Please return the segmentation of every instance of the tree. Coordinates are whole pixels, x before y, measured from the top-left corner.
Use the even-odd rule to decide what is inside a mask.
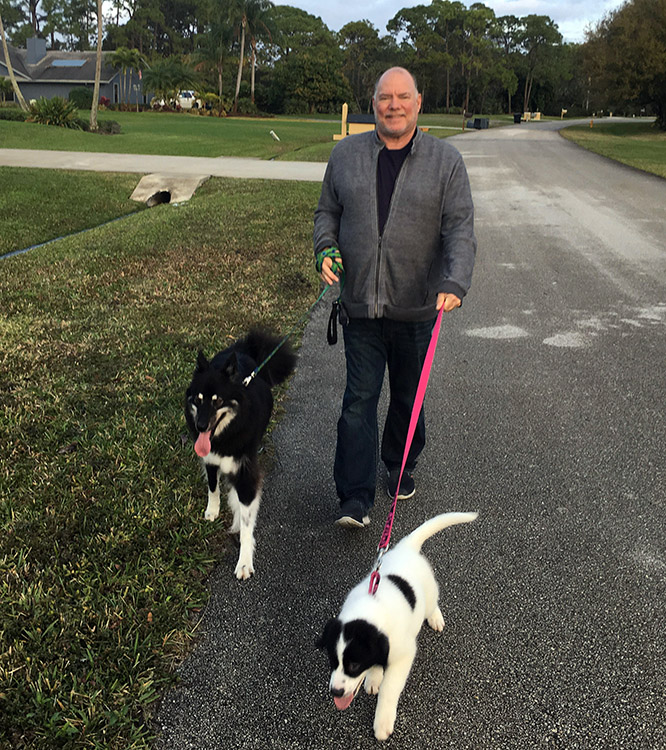
[[[98,130],[97,115],[98,109],[102,59],[103,20],[103,15],[102,0],[97,0],[98,36],[97,40],[96,55],[95,78],[93,92],[93,97],[90,116],[90,130],[94,132]]]
[[[524,25],[522,30],[518,34],[518,41],[525,55],[527,66],[523,107],[523,111],[530,111],[530,101],[533,86],[538,77],[548,73],[549,66],[553,61],[552,51],[555,46],[562,44],[562,36],[553,20],[547,16],[531,14],[521,19]]]
[[[272,36],[272,31],[271,12],[274,6],[270,0],[247,0],[246,7],[246,28],[249,39],[252,52],[251,57],[251,100],[254,104],[255,98],[255,76],[257,56],[257,40],[266,39],[270,40]]]
[[[173,57],[165,59],[158,59],[145,69],[142,76],[143,92],[153,92],[158,99],[162,99],[168,105],[177,99],[178,92],[183,89],[194,88],[197,84],[197,78],[196,73],[178,58]]]
[[[623,106],[632,108],[651,107],[655,112],[658,126],[666,131],[666,0],[631,0],[617,10],[607,15],[587,36],[584,52],[586,70],[591,84],[596,91],[600,101],[611,107]]]
[[[196,71],[203,71],[207,69],[214,69],[217,79],[217,95],[221,101],[223,94],[223,74],[225,65],[231,54],[231,47],[234,36],[232,26],[227,22],[226,11],[219,3],[211,3],[209,19],[205,27],[205,32],[198,37],[198,45],[194,52],[193,59]]]
[[[23,111],[28,111],[28,107],[20,90],[14,74],[13,67],[11,63],[3,22],[0,14],[0,34],[2,42],[4,57],[10,79],[16,100]]]
[[[345,61],[343,68],[344,73],[350,84],[356,108],[359,112],[370,111],[373,85],[381,72],[381,63],[379,56],[381,45],[377,29],[367,20],[347,23],[338,33],[339,44],[343,51]]]
[[[111,65],[115,68],[120,69],[120,102],[129,105],[130,85],[133,70],[139,70],[142,64],[142,57],[137,49],[129,49],[125,47],[119,47],[111,54],[110,59]]]

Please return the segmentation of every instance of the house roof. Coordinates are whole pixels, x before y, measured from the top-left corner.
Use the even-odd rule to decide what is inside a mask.
[[[96,51],[79,52],[69,52],[50,50],[35,64],[31,65],[27,63],[27,50],[13,47],[8,45],[9,55],[11,63],[18,81],[41,83],[93,83],[95,78]],[[108,63],[108,53],[103,53],[101,76],[101,83],[108,83],[120,72]],[[0,72],[6,75],[7,68],[3,50],[0,46]]]

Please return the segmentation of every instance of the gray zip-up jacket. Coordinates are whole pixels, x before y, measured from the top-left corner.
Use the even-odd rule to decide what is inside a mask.
[[[385,146],[374,131],[346,137],[336,145],[329,160],[314,221],[314,253],[332,246],[339,248],[345,273],[341,302],[347,317],[375,318],[384,317],[396,320],[423,321],[435,318],[437,293],[451,292],[462,298],[469,289],[476,252],[476,241],[473,228],[474,212],[467,173],[460,153],[448,143],[417,130],[413,143],[397,178],[383,235],[379,236],[376,179],[378,154]]]

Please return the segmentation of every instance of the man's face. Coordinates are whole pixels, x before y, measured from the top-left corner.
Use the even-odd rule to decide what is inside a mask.
[[[415,129],[421,105],[421,95],[417,93],[412,77],[405,70],[391,70],[381,76],[373,102],[375,113],[376,125],[379,136],[389,145],[401,146],[406,144]]]

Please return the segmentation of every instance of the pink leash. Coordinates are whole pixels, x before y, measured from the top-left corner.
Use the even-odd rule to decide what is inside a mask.
[[[423,404],[438,340],[443,312],[443,306],[440,310],[434,326],[419,381],[410,420],[402,462],[395,495],[377,550],[378,556],[370,578],[369,593],[375,595],[381,578],[379,571],[383,557],[389,546],[392,529],[401,481],[421,409]]]

